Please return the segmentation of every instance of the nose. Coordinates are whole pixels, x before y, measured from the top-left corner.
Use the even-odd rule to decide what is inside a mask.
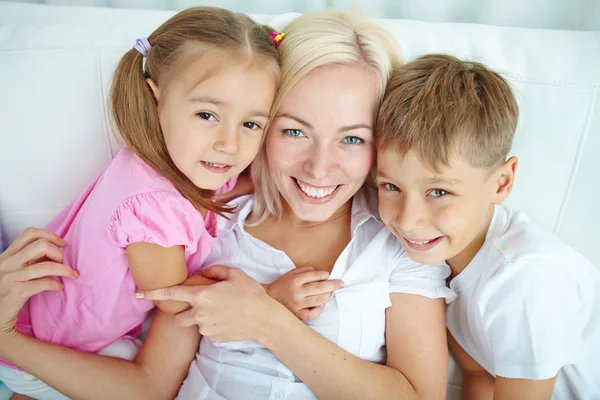
[[[315,144],[308,149],[307,148],[308,154],[304,169],[317,180],[323,180],[327,178],[333,165],[335,164],[335,151],[322,144]]]
[[[395,223],[398,228],[409,235],[413,232],[417,232],[427,226],[428,214],[424,199],[414,195],[410,196],[403,193],[398,203],[398,208]]]
[[[213,145],[214,150],[218,152],[232,155],[237,153],[239,149],[239,130],[237,126],[229,126],[225,123],[222,128],[219,132],[217,138]]]

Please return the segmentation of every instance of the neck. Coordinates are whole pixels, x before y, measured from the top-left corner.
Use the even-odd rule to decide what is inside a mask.
[[[466,268],[476,255],[483,245],[494,214],[494,205],[491,205],[483,225],[478,234],[459,254],[446,261],[451,270],[451,277],[455,277],[459,274]]]
[[[281,221],[291,228],[307,228],[319,226],[341,219],[351,214],[352,199],[349,200],[338,209],[328,218],[322,221],[306,221],[299,218],[296,215],[285,200],[281,198],[283,211],[282,209]]]

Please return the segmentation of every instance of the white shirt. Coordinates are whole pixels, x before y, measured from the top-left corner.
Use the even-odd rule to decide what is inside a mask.
[[[313,329],[349,352],[361,358],[378,363],[385,363],[385,309],[391,305],[389,292],[399,292],[417,294],[433,298],[450,298],[454,295],[446,286],[445,280],[450,272],[446,265],[425,266],[416,263],[407,257],[398,241],[375,216],[377,208],[377,198],[374,193],[364,190],[354,195],[351,220],[352,238],[336,262],[330,275],[331,279],[343,279],[345,287],[335,292],[326,304],[320,316],[307,324]],[[267,349],[252,341],[219,343],[202,338],[199,350],[177,398],[188,400],[245,399],[253,400],[316,399],[315,395],[284,365]],[[252,196],[236,199],[239,211],[228,220],[219,219],[219,238],[204,266],[219,264],[239,268],[260,283],[270,283],[296,267],[286,254],[255,238],[244,230],[244,223],[252,208]]]
[[[465,351],[493,376],[541,380],[553,377],[560,371],[552,399],[600,399],[600,273],[588,260],[550,233],[543,230],[533,223],[522,213],[516,213],[497,205],[495,213],[482,248],[468,266],[450,282],[450,286],[458,296],[447,308],[447,324],[452,335]]]

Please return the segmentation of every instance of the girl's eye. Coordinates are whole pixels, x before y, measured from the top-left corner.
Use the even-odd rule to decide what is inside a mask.
[[[261,126],[258,124],[254,122],[248,121],[250,122],[245,122],[244,121],[243,126],[249,129],[254,130],[261,129]]]
[[[444,190],[440,189],[434,189],[429,192],[429,194],[430,196],[438,198],[441,197],[448,195],[448,192]]]
[[[282,131],[286,134],[291,137],[300,137],[304,136],[303,132],[301,130],[295,129],[285,129]]]
[[[343,139],[345,143],[352,145],[356,145],[361,144],[364,142],[361,138],[353,136],[348,136]]]
[[[212,114],[205,112],[201,112],[196,114],[197,115],[201,118],[208,121],[216,120],[216,119],[213,114]]]
[[[390,183],[385,183],[381,185],[384,188],[389,191],[399,191],[399,188],[396,186]]]

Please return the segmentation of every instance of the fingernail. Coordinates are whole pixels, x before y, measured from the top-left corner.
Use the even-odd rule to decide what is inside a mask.
[[[72,274],[73,277],[76,278],[80,276],[80,274],[76,271],[74,270]]]
[[[344,282],[342,281],[340,281],[340,288],[343,288],[344,286]]]
[[[144,297],[144,293],[142,292],[136,292],[135,294],[135,298],[138,299],[143,299]]]

